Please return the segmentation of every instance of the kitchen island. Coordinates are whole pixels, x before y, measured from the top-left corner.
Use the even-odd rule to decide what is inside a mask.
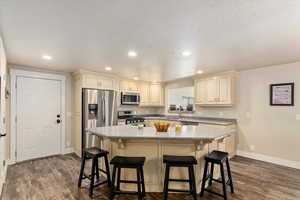
[[[146,157],[145,167],[144,165],[146,190],[148,192],[162,192],[163,188],[164,166],[162,162],[163,155],[192,155],[196,157],[198,163],[195,167],[197,190],[199,192],[202,176],[204,162],[203,159],[206,154],[213,150],[229,151],[230,157],[234,156],[236,151],[236,144],[235,139],[237,130],[235,126],[230,126],[226,127],[220,126],[183,126],[181,131],[175,131],[175,127],[170,127],[168,133],[156,132],[155,127],[148,127],[140,128],[128,125],[124,125],[122,126],[100,127],[98,128],[88,129],[87,132],[91,133],[99,138],[101,147],[102,148],[110,152],[109,156],[111,158],[117,155],[124,156],[142,156]],[[171,169],[171,177],[178,178],[188,178],[187,170],[181,168]],[[136,172],[130,169],[122,170],[122,179],[136,180]],[[188,184],[182,183],[171,183],[169,188],[184,189],[188,188]],[[120,188],[127,190],[136,190],[135,185],[124,184]],[[217,178],[218,173],[214,174]]]

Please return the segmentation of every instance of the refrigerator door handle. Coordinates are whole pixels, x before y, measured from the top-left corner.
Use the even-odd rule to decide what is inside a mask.
[[[102,111],[103,118],[104,126],[106,126],[106,116],[105,107],[106,103],[105,100],[105,96],[102,96],[102,109],[103,113]]]

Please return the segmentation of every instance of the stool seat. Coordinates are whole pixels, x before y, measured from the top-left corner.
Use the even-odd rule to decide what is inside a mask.
[[[96,157],[94,156],[100,157],[108,154],[110,153],[106,151],[96,147],[90,147],[92,148],[88,148],[84,149],[84,153],[85,152],[87,156],[92,157]]]
[[[197,164],[197,161],[194,156],[176,156],[168,155],[164,155],[163,158],[163,163],[175,164],[184,165],[190,164],[192,165]]]
[[[143,166],[145,161],[145,157],[129,157],[121,156],[117,156],[113,158],[110,163],[114,165],[125,166]]]
[[[127,194],[129,194],[138,195],[138,199],[141,200],[146,196],[144,178],[143,166],[145,162],[145,157],[130,157],[120,156],[116,156],[109,162],[113,165],[112,186],[111,199],[113,199],[114,195]],[[137,169],[136,170],[136,175],[137,179],[135,180],[122,180],[121,177],[121,170],[125,168]],[[137,184],[137,188],[138,190],[137,192],[133,191],[121,191],[120,188],[121,183],[132,184]],[[117,174],[117,184],[115,188],[116,176]]]
[[[216,151],[213,151],[207,155],[205,156],[205,160],[210,161],[216,162],[219,163],[226,161],[226,158],[227,160],[229,154],[226,152],[218,151],[214,150]]]
[[[164,196],[163,199],[166,200],[168,199],[168,194],[169,192],[173,192],[186,193],[193,196],[194,200],[197,200],[196,187],[196,183],[194,171],[194,167],[197,163],[196,157],[192,156],[181,156],[167,155],[163,155],[163,163],[167,164],[166,165],[165,170],[164,188],[163,192]],[[170,178],[170,171],[172,167],[180,167],[180,168],[184,167],[188,169],[188,179],[180,179]],[[169,182],[184,182],[189,184],[189,190],[182,190],[169,188]]]

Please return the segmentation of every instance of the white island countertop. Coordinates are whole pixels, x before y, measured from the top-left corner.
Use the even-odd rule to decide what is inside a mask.
[[[182,126],[182,131],[175,131],[175,127],[170,127],[168,132],[157,132],[154,127],[146,127],[139,129],[138,127],[134,127],[129,125],[123,125],[121,126],[115,126],[105,127],[91,128],[86,130],[86,131],[99,136],[115,139],[167,139],[174,140],[172,139],[181,140],[218,140],[228,136],[232,134],[236,133],[236,129],[225,129],[213,127],[195,126],[188,126],[190,125]]]

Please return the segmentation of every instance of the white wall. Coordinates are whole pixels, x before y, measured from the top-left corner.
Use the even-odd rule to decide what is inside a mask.
[[[300,162],[300,121],[296,121],[296,114],[300,114],[300,62],[297,63],[274,66],[240,72],[238,76],[237,113],[239,126],[240,129],[239,150],[249,152],[251,152],[250,146],[252,145],[256,148],[252,152],[269,156],[276,157],[283,159]],[[270,106],[269,103],[269,85],[275,83],[285,83],[288,82],[295,82],[295,106],[286,107]]]
[[[239,141],[238,150],[253,155],[259,155],[264,158],[268,159],[270,158],[274,159],[295,162],[300,168],[300,121],[296,121],[296,114],[300,114],[300,62],[296,63],[266,67],[243,71],[237,73],[236,105],[230,108],[208,107],[202,107],[196,106],[196,113],[193,115],[209,117],[234,118],[238,119],[239,133]],[[278,107],[269,105],[269,85],[275,83],[284,83],[287,82],[295,82],[295,106],[289,107]],[[187,86],[188,84],[192,85],[194,81],[190,80],[182,80],[175,82],[169,83],[166,88],[183,85]]]

